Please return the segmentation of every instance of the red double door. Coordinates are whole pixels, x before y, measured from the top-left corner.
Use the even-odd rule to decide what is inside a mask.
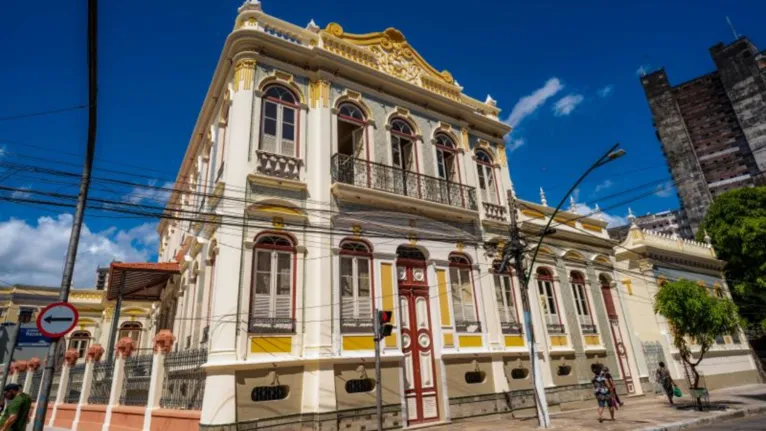
[[[413,425],[437,420],[439,416],[438,402],[431,319],[425,261],[405,259],[398,259],[397,264],[400,315],[401,319],[400,328],[402,347],[404,355],[404,392],[406,403],[408,424]]]

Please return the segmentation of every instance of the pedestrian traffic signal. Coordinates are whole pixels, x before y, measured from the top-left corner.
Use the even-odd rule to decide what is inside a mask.
[[[393,324],[391,323],[393,316],[393,312],[386,310],[379,310],[378,313],[379,333],[381,338],[391,335],[393,328]]]

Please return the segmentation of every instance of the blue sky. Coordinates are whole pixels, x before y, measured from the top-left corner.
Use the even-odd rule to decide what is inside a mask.
[[[675,193],[662,187],[661,180],[669,176],[636,72],[666,66],[672,83],[679,83],[714,69],[707,48],[720,41],[727,43],[734,39],[725,17],[762,49],[766,48],[766,3],[757,1],[718,2],[708,1],[644,1],[623,5],[605,1],[474,2],[470,3],[445,0],[409,2],[406,8],[371,8],[369,3],[264,0],[265,12],[302,26],[312,18],[322,27],[335,20],[348,32],[363,33],[395,27],[438,69],[448,69],[471,96],[483,100],[488,93],[500,103],[503,118],[517,126],[509,141],[524,144],[508,154],[517,193],[523,198],[539,201],[539,187],[545,187],[550,204],[560,198],[579,173],[612,144],[621,141],[629,156],[599,170],[578,190],[578,201],[591,208],[596,201],[618,221],[628,210],[618,202],[653,189],[648,187],[619,198],[606,199],[611,194],[656,180],[659,193],[630,203],[636,214],[678,207]],[[240,1],[100,2],[100,91],[96,175],[109,176],[104,168],[133,172],[142,177],[121,177],[127,180],[160,185],[174,179],[226,35],[231,29]],[[70,2],[11,2],[0,16],[0,40],[4,55],[0,76],[0,117],[84,104],[87,99],[85,47],[86,0]],[[0,281],[56,284],[59,278],[69,219],[58,210],[0,202],[0,236],[11,239],[0,243]],[[81,109],[53,115],[0,122],[0,162],[32,164],[79,172],[86,137],[87,113]],[[114,257],[125,260],[152,258],[157,247],[151,219],[110,217],[93,211],[85,218],[88,236],[81,249],[77,283],[87,285],[93,278],[92,269]],[[76,193],[76,187],[29,173],[16,173],[1,181],[4,186]],[[94,191],[95,196],[152,202],[162,196],[132,196],[130,187],[112,186]],[[0,181],[8,174],[0,165]]]

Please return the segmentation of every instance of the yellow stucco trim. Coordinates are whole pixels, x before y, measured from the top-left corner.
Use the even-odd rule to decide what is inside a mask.
[[[443,269],[437,269],[436,272],[439,298],[440,316],[441,326],[451,326],[451,317],[448,299],[448,291],[446,277],[446,271]]]
[[[603,229],[599,226],[585,223],[581,223],[583,229],[590,230],[590,231],[599,232],[599,233],[603,231]]]
[[[598,335],[585,335],[585,344],[589,346],[596,346],[600,345],[600,340]]]
[[[551,345],[554,346],[567,346],[568,344],[567,336],[559,335],[561,336],[550,336]]]
[[[393,279],[393,264],[389,263],[381,263],[381,282],[382,304],[382,308],[385,310],[394,310],[394,306]],[[391,319],[391,323],[395,325],[395,313]]]
[[[632,280],[628,278],[626,278],[622,280],[622,283],[625,285],[628,295],[632,296],[633,294],[632,284]]]
[[[397,340],[398,338],[396,334],[393,334],[388,336],[384,338],[385,344],[385,346],[391,348],[396,348],[397,346]]]
[[[505,346],[508,347],[523,347],[524,345],[524,340],[522,336],[520,335],[514,335],[512,336],[505,336]]]
[[[483,341],[481,336],[459,336],[459,346],[462,348],[474,348],[483,346]]]
[[[374,340],[372,336],[343,336],[343,350],[374,350]]]
[[[250,349],[251,353],[290,353],[291,351],[292,338],[288,336],[289,337],[253,337],[250,341]]]
[[[554,216],[554,220],[559,223],[565,224],[571,227],[576,227],[576,225],[575,221],[571,220],[565,218],[560,216],[556,216],[555,218]]]
[[[447,346],[454,347],[454,334],[449,333],[449,334],[444,333],[446,334],[443,334],[443,342],[444,346]]]
[[[544,218],[544,214],[535,210],[529,209],[524,209],[520,212],[525,215],[532,218],[536,218],[540,219]]]

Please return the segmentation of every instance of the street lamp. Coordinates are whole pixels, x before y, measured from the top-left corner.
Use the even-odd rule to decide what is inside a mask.
[[[613,146],[601,157],[587,169],[562,198],[551,215],[546,225],[539,235],[539,239],[530,262],[528,271],[524,271],[523,258],[524,248],[521,242],[520,231],[516,217],[516,207],[515,196],[510,195],[511,214],[510,240],[507,246],[503,251],[503,257],[499,270],[503,272],[512,257],[520,280],[525,331],[526,331],[530,357],[530,362],[534,383],[535,403],[540,428],[550,428],[550,420],[547,409],[547,403],[540,373],[539,363],[535,349],[535,342],[532,324],[528,292],[528,283],[532,273],[539,249],[545,236],[556,232],[550,226],[555,216],[570,195],[593,170],[627,154],[623,149],[618,149],[619,143]]]

